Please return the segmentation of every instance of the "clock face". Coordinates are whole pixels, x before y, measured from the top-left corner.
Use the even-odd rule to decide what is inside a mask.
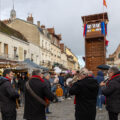
[[[87,32],[90,32],[101,31],[101,23],[96,23],[94,24],[88,24],[87,27]]]

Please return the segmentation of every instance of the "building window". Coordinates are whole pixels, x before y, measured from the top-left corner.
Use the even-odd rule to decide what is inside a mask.
[[[17,47],[14,47],[14,57],[16,60],[17,54]]]
[[[31,60],[33,63],[33,54],[31,54]]]
[[[8,44],[4,44],[4,54],[7,55],[8,55]]]
[[[119,52],[118,58],[120,59],[120,54]]]
[[[46,50],[47,48],[47,41],[45,44]]]
[[[24,51],[24,60],[25,60],[27,55],[27,51],[25,49]]]
[[[44,40],[42,40],[42,47],[44,47]]]
[[[38,55],[36,55],[36,62],[37,64],[38,56]]]
[[[2,44],[0,41],[0,53],[2,53],[1,49],[2,51],[1,46],[2,48],[1,44]]]

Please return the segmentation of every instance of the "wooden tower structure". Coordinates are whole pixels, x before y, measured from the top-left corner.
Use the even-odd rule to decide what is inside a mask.
[[[84,34],[83,32],[85,39],[85,56],[86,68],[87,68],[92,71],[96,75],[98,71],[97,66],[100,65],[105,64],[106,62],[106,40],[107,30],[108,18],[108,14],[106,13],[99,13],[101,14],[96,14],[87,16],[83,16],[82,18],[84,25]]]

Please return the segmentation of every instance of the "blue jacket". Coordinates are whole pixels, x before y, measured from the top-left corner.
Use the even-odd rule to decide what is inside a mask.
[[[104,75],[102,71],[98,71],[97,77],[96,78],[99,85],[103,80],[104,82]],[[101,87],[99,87],[99,90],[98,95],[101,95],[102,93]]]
[[[59,84],[62,86],[64,86],[64,77],[63,76],[59,76]]]

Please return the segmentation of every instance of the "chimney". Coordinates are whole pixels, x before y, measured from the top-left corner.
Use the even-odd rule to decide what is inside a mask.
[[[61,51],[64,52],[65,51],[64,47],[65,48],[63,43],[61,43],[60,46]]]
[[[47,29],[50,34],[55,34],[54,28],[49,28]]]
[[[27,21],[33,24],[33,20],[32,13],[31,15],[27,17]]]
[[[40,21],[37,21],[37,24],[39,28],[40,26]]]
[[[41,28],[44,29],[45,29],[45,25],[41,25]]]
[[[62,40],[61,34],[58,34],[57,37],[60,39],[58,40]]]

